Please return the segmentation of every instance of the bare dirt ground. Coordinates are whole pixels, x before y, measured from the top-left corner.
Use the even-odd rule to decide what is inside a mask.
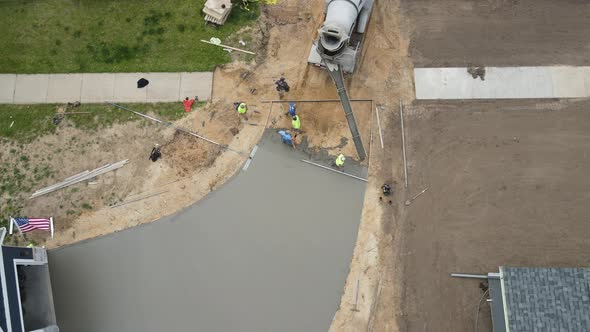
[[[39,199],[24,211],[29,215],[56,210],[56,206],[61,206],[56,215],[56,236],[52,241],[42,234],[34,235],[34,240],[51,248],[67,244],[145,223],[173,213],[197,201],[236,173],[261,135],[266,125],[275,128],[291,128],[291,120],[286,114],[288,102],[275,103],[269,117],[270,104],[260,101],[280,98],[274,88],[274,81],[282,76],[286,77],[292,89],[282,100],[337,98],[336,91],[327,73],[318,68],[308,66],[306,60],[316,29],[322,18],[323,2],[318,0],[312,3],[289,0],[265,7],[257,26],[242,31],[240,37],[249,43],[244,47],[257,51],[256,59],[251,59],[235,54],[235,62],[217,69],[214,75],[213,98],[204,108],[175,123],[244,153],[240,155],[220,149],[203,141],[144,122],[116,125],[100,134],[100,138],[70,129],[58,135],[46,137],[26,148],[32,150],[46,149],[56,144],[61,146],[72,137],[76,137],[77,143],[61,152],[60,161],[53,165],[58,170],[54,177],[55,181],[115,160],[130,159],[130,163],[122,169],[99,177],[96,185],[81,184]],[[303,134],[298,136],[297,143],[305,143],[305,148],[310,151],[320,147],[335,156],[340,153],[355,158],[356,154],[340,103],[298,103],[298,112],[301,117]],[[355,103],[355,112],[365,144],[369,142],[371,111],[370,103]],[[351,97],[362,98],[371,84],[354,80],[351,89]],[[240,120],[232,106],[235,101],[245,101],[249,105],[248,120]],[[164,159],[155,163],[150,162],[147,157],[154,143],[161,143]],[[109,206],[158,193],[162,194],[113,208]],[[363,79],[376,84],[370,73]]]
[[[403,1],[402,8],[410,23],[411,38],[410,51],[416,67],[440,67],[466,66],[470,63],[487,66],[529,66],[554,64],[575,65],[590,65],[589,48],[586,37],[590,34],[590,26],[588,22],[590,15],[590,4],[584,0],[553,1],[549,0],[449,0],[441,1],[419,0],[417,1]]]
[[[568,267],[589,265],[590,229],[586,222],[590,209],[588,205],[590,184],[585,165],[589,162],[590,124],[589,101],[552,103],[529,103],[514,105],[497,103],[453,105],[421,105],[408,109],[407,122],[412,193],[427,187],[430,191],[401,212],[403,234],[402,243],[404,293],[401,300],[404,307],[400,329],[411,331],[469,331],[473,329],[476,305],[481,294],[477,281],[449,278],[451,272],[485,273],[498,271],[498,266],[535,266]],[[483,305],[480,330],[490,330],[489,307]]]
[[[364,72],[376,75],[382,84],[370,85],[372,98],[385,106],[382,116],[385,149],[381,150],[373,141],[370,175],[358,240],[340,309],[332,325],[332,331],[465,331],[473,329],[476,303],[481,295],[477,282],[451,279],[447,274],[458,271],[482,273],[496,271],[499,265],[588,266],[584,253],[590,244],[585,239],[590,229],[581,224],[588,212],[583,203],[588,187],[581,168],[585,161],[588,137],[582,124],[587,116],[582,111],[589,103],[492,101],[479,104],[450,103],[408,107],[410,189],[404,190],[399,116],[397,102],[400,97],[406,105],[413,103],[412,70],[414,66],[521,65],[550,65],[554,64],[587,65],[590,52],[586,38],[589,6],[585,1],[451,1],[378,1],[372,17],[364,63],[359,76]],[[392,206],[378,200],[378,188],[383,182],[393,183],[397,193]],[[402,203],[428,185],[429,192],[407,209]],[[479,328],[490,330],[489,309],[484,304]],[[530,135],[526,145],[512,146],[523,134]],[[358,305],[355,310],[357,282],[359,286]],[[366,61],[374,53],[374,63]]]
[[[413,66],[408,55],[409,40],[404,32],[408,23],[400,10],[400,1],[376,1],[365,41],[364,53],[360,68],[353,78],[351,90],[361,92],[374,99],[380,110],[385,150],[381,149],[378,136],[376,115],[372,119],[372,135],[373,139],[370,149],[369,176],[360,228],[340,307],[331,326],[331,331],[397,330],[397,321],[391,318],[401,309],[397,301],[401,293],[399,283],[394,279],[397,266],[393,262],[397,251],[392,250],[393,242],[399,238],[400,230],[392,226],[394,222],[393,216],[397,210],[397,204],[390,205],[385,201],[379,201],[380,188],[383,183],[392,184],[395,192],[400,192],[403,187],[400,164],[401,158],[399,127],[397,113],[400,99],[405,103],[412,102],[414,94],[412,84]],[[356,299],[358,284],[358,302]]]
[[[23,214],[31,216],[53,215],[57,234],[53,240],[49,240],[46,233],[36,232],[27,234],[28,238],[50,247],[66,244],[117,230],[133,224],[129,216],[154,216],[168,211],[154,203],[158,197],[116,208],[110,207],[147,194],[166,191],[160,198],[181,202],[179,188],[188,184],[174,181],[188,178],[195,173],[201,173],[212,167],[221,152],[219,148],[206,142],[175,133],[172,129],[144,120],[113,125],[109,128],[88,132],[68,125],[65,119],[55,134],[44,136],[22,147],[36,167],[25,168],[20,171],[27,176],[40,178],[33,190],[53,184],[80,172],[128,158],[130,163],[115,172],[106,173],[88,182],[80,183],[58,191],[30,200],[27,195],[23,196]],[[213,116],[201,107],[176,123],[186,128],[193,123],[200,124],[192,127],[198,132],[222,143],[231,143],[233,136],[226,124],[232,120],[237,120],[233,112],[226,112]],[[163,158],[155,163],[147,160],[154,143],[162,144]],[[209,187],[214,188],[217,180],[213,177],[207,179]],[[11,241],[25,241],[21,236],[13,236]],[[5,150],[9,150],[13,144],[6,142]],[[179,113],[183,111],[179,104]],[[14,158],[19,156],[6,155]]]
[[[398,107],[400,98],[407,106],[413,103],[412,67],[465,64],[500,65],[588,64],[587,24],[588,6],[585,1],[458,1],[428,1],[376,0],[360,67],[349,81],[349,94],[354,98],[372,98],[380,108],[385,150],[377,143],[376,120],[367,105],[355,104],[355,112],[366,146],[370,146],[369,179],[360,229],[341,304],[331,327],[331,331],[461,331],[472,328],[473,307],[480,294],[476,284],[451,279],[446,275],[455,269],[470,272],[495,271],[500,264],[543,264],[552,265],[583,264],[576,246],[586,248],[587,231],[575,221],[587,214],[581,203],[586,185],[582,172],[588,146],[582,103],[517,104],[507,103],[416,105],[408,108],[411,184],[410,191],[403,190]],[[255,61],[236,55],[236,62],[215,70],[213,98],[206,111],[183,119],[185,126],[228,144],[234,149],[249,152],[261,135],[266,123],[273,128],[290,128],[286,103],[275,103],[269,118],[270,105],[260,101],[278,98],[273,81],[284,75],[293,89],[283,99],[337,99],[336,91],[327,73],[306,63],[310,45],[322,20],[323,1],[286,0],[265,7],[257,28],[245,48],[257,51]],[[188,139],[179,137],[166,148],[183,158],[152,164],[145,162],[124,171],[145,176],[119,199],[134,199],[130,194],[169,191],[161,196],[113,209],[105,208],[81,216],[48,246],[57,246],[151,221],[195,202],[236,173],[246,157],[228,151],[219,153]],[[305,136],[311,148],[322,146],[332,154],[356,155],[339,104],[298,104]],[[379,187],[385,182],[394,184],[395,197],[392,205],[379,201]],[[239,123],[231,103],[239,100],[250,104],[249,120]],[[403,208],[403,200],[424,186],[430,186],[429,192],[409,208]],[[549,246],[549,250],[529,261],[530,256]],[[173,141],[173,132],[161,133]],[[558,228],[555,218],[568,227]],[[359,299],[354,307],[357,284]],[[212,116],[217,125],[207,123]],[[117,182],[127,177],[116,175]]]

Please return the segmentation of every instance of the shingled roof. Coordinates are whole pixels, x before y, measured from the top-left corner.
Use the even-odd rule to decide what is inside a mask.
[[[502,281],[505,315],[507,322],[506,326],[508,331],[590,331],[590,268],[544,268],[500,267],[500,273]]]

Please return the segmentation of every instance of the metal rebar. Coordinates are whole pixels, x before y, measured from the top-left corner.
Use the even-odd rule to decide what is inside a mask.
[[[355,300],[355,305],[353,310],[356,311],[358,311],[358,297],[359,291],[360,281],[358,278],[357,281],[356,293]]]
[[[383,150],[384,146],[382,134],[382,131],[380,121],[380,119],[378,107],[375,107],[375,111],[377,120],[379,133],[381,147]]]
[[[105,103],[116,107],[133,113],[139,116],[159,123],[172,128],[176,130],[184,133],[204,140],[210,143],[238,154],[242,156],[242,153],[238,151],[232,149],[228,146],[214,141],[188,130],[178,127],[174,126],[171,122],[164,121],[154,117],[138,112],[132,110],[120,105],[110,102],[105,102]]]
[[[108,164],[91,171],[85,171],[56,184],[40,189],[33,193],[29,199],[32,199],[55,191],[60,190],[66,187],[95,177],[122,167],[128,163],[127,159],[118,162],[114,164]]]
[[[163,191],[151,194],[144,196],[139,197],[126,201],[120,203],[112,206],[109,208],[114,208],[119,207],[125,205],[143,200],[149,198],[163,194],[168,192],[168,190],[164,190],[166,191]]]
[[[305,102],[319,102],[317,103],[324,102],[340,102],[340,99],[318,99],[316,100],[262,100],[261,103],[270,103],[274,102],[278,103],[291,102],[296,102],[300,103]],[[350,99],[350,101],[355,102],[371,102],[374,100],[370,99]]]
[[[365,182],[368,182],[368,180],[357,176],[339,171],[310,161],[301,159],[303,160],[300,160],[305,163],[313,165],[330,171],[334,172],[351,177]]]
[[[488,276],[486,275],[467,274],[460,273],[451,273],[451,277],[465,278],[484,279],[488,279]]]

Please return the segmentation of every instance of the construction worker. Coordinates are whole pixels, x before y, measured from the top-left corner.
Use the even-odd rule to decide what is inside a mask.
[[[149,158],[152,162],[156,162],[161,156],[161,153],[159,144],[155,144],[150,154]]]
[[[242,102],[238,104],[237,110],[240,115],[245,115],[247,111],[247,108],[246,103]]]
[[[288,115],[291,115],[289,116],[294,117],[296,114],[296,106],[294,102],[290,102],[289,107]]]
[[[282,130],[277,133],[280,135],[281,135],[281,139],[283,143],[292,146],[294,149],[295,147],[295,146],[293,142],[292,137],[289,131],[284,131]]]
[[[290,88],[284,77],[281,77],[279,80],[275,81],[276,89],[279,92],[289,92],[290,90]]]
[[[346,159],[344,155],[343,154],[339,154],[335,161],[335,165],[337,166],[340,171],[342,171],[344,163]]]
[[[187,96],[183,102],[183,104],[185,112],[190,112],[193,104],[196,101],[192,99],[188,99],[190,98],[188,97]]]
[[[301,125],[301,123],[300,119],[298,115],[296,115],[292,117],[292,125],[295,135],[296,138],[299,133]]]

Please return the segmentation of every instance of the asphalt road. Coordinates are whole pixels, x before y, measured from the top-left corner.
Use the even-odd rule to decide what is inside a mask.
[[[175,215],[156,222],[49,252],[51,276],[58,323],[62,331],[326,331],[339,304],[357,233],[365,186],[363,182],[307,165],[299,161],[304,155],[280,143],[274,133],[262,141],[250,167],[200,202]]]

